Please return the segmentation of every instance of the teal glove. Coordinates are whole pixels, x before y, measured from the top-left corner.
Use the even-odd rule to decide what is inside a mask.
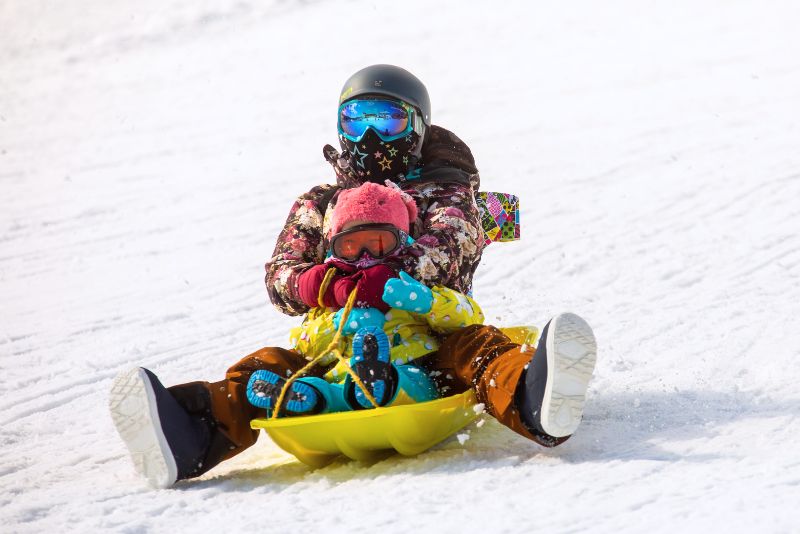
[[[401,270],[399,278],[393,278],[387,281],[385,285],[382,300],[392,307],[416,313],[426,313],[430,311],[433,301],[433,296],[431,290],[423,284],[419,282],[406,273]]]
[[[353,334],[363,327],[375,327],[382,330],[386,320],[385,316],[379,309],[371,308],[353,308],[343,329],[342,333],[346,335]],[[344,310],[344,307],[334,314],[333,321],[334,327],[338,330]]]

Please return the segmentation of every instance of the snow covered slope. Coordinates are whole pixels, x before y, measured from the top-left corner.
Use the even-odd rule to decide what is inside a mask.
[[[89,531],[219,531],[432,532],[796,532],[800,525],[800,145],[800,10],[795,2],[720,1],[527,3],[405,2],[199,2],[183,0],[51,2],[6,0],[0,4],[0,524],[2,532]],[[106,411],[107,391],[114,374],[135,364],[150,367],[167,383],[220,378],[228,365],[262,346],[284,344],[295,319],[281,315],[267,303],[262,268],[295,195],[332,178],[320,147],[335,140],[334,112],[340,85],[352,71],[377,61],[403,65],[427,83],[434,105],[433,121],[457,132],[475,152],[485,189],[514,192],[523,200],[523,241],[489,248],[477,275],[475,294],[493,324],[539,323],[558,311],[573,310],[593,323],[601,350],[584,422],[572,440],[552,451],[527,442],[491,421],[416,458],[393,457],[370,466],[343,462],[312,472],[263,439],[249,451],[193,482],[165,491],[150,491],[135,476]]]

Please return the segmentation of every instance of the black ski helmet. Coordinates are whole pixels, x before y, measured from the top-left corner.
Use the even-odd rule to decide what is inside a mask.
[[[413,106],[418,109],[426,127],[431,127],[431,106],[428,92],[424,84],[415,76],[406,70],[397,66],[385,64],[378,64],[366,67],[353,74],[345,83],[342,89],[339,101],[340,104],[353,98],[364,95],[384,95],[399,99]]]

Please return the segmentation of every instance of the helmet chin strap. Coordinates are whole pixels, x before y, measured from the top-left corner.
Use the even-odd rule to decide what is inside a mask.
[[[420,128],[415,127],[415,131],[416,131],[419,137],[419,141],[414,149],[409,155],[415,159],[409,162],[409,170],[413,169],[416,164],[421,158],[422,148],[425,140],[425,136],[427,132],[427,129],[424,123],[417,115],[416,117],[419,122],[417,126]]]
[[[418,125],[419,125],[419,130],[415,129],[419,136],[419,141],[413,151],[409,155],[409,163],[403,177],[404,178],[415,171],[417,165],[421,158],[422,150],[427,132],[427,128],[420,118]]]
[[[427,132],[428,131],[421,117],[419,110],[416,110],[415,117],[415,126],[414,131],[419,135],[419,141],[415,147],[414,150],[409,153],[409,160],[406,171],[401,176],[402,179],[410,173],[414,171],[421,158],[422,150]]]

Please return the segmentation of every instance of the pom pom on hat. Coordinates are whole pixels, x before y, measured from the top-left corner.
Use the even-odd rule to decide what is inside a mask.
[[[395,187],[389,187],[370,182],[367,182],[356,188],[341,190],[332,216],[331,227],[332,235],[340,232],[347,223],[354,221],[360,221],[364,223],[382,223],[391,224],[405,232],[409,232],[411,222],[415,221],[418,211],[416,204],[411,196],[403,192],[395,184],[387,182]]]

